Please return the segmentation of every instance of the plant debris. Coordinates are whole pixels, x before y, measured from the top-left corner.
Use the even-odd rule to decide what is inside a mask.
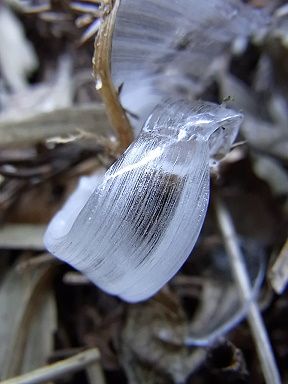
[[[233,220],[240,250],[243,254],[253,293],[251,300],[262,315],[282,382],[288,382],[287,279],[288,177],[288,14],[286,1],[268,1],[216,0],[205,2],[182,0],[177,2],[121,0],[114,9],[110,0],[65,1],[27,0],[3,0],[0,5],[0,317],[0,379],[12,384],[49,381],[61,384],[222,383],[263,383],[263,373],[248,323],[244,320],[250,308],[242,306],[214,213],[219,196]],[[89,176],[110,166],[131,141],[154,106],[168,96],[208,100],[231,106],[244,114],[245,119],[234,149],[212,169],[211,200],[204,226],[192,255],[171,282],[150,300],[137,304],[128,304],[104,293],[67,265],[53,259],[44,252],[43,233],[50,219],[61,207],[83,176]],[[94,79],[92,60],[94,55]]]

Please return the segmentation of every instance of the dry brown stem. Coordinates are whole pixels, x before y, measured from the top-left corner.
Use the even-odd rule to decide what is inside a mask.
[[[93,60],[93,68],[96,81],[96,88],[99,92],[105,105],[107,114],[111,124],[119,140],[119,151],[121,152],[127,148],[133,140],[133,136],[129,121],[118,99],[118,93],[115,89],[111,79],[111,61],[110,63],[112,44],[112,39],[116,17],[117,11],[121,0],[115,0],[112,11],[110,13],[106,18],[100,28],[95,41],[95,48]]]

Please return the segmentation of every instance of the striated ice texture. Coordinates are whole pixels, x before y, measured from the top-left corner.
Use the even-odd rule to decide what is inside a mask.
[[[198,98],[213,80],[213,76],[222,68],[229,65],[229,58],[233,52],[241,47],[245,49],[248,39],[265,29],[270,19],[265,9],[253,7],[250,3],[239,0],[175,0],[171,1],[163,0],[121,0],[117,15],[115,28],[112,43],[112,55],[111,66],[113,80],[116,88],[122,85],[120,96],[121,102],[125,109],[139,116],[138,120],[131,118],[136,134],[141,128],[142,124],[155,106],[164,99],[168,97],[191,98]]]
[[[242,115],[212,103],[167,100],[156,108],[145,124],[137,139],[111,167],[104,175],[96,176],[91,179],[94,190],[86,183],[90,179],[85,179],[63,208],[51,222],[45,236],[45,243],[49,251],[82,272],[94,283],[103,290],[130,302],[137,302],[148,298],[154,294],[178,271],[189,255],[198,237],[205,217],[209,196],[209,160],[226,152],[235,138],[242,119]]]

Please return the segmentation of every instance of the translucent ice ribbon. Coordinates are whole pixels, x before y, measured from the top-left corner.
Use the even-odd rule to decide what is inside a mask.
[[[59,213],[52,219],[45,236],[45,243],[49,251],[85,274],[92,282],[105,291],[130,302],[145,300],[154,294],[178,271],[189,255],[198,237],[204,220],[209,198],[209,159],[225,154],[236,137],[243,115],[212,103],[167,100],[158,106],[147,120],[138,138],[108,170],[105,174],[84,179],[74,194]]]
[[[260,33],[269,24],[270,18],[265,8],[255,8],[248,2],[236,0],[211,0],[207,1],[191,0],[121,0],[117,15],[112,44],[111,68],[113,81],[117,89],[121,84],[120,100],[123,107],[138,116],[138,120],[131,118],[136,135],[141,128],[143,123],[154,107],[164,98],[170,97],[185,98],[198,98],[213,81],[215,73],[229,65],[229,58],[232,53],[244,49],[250,36]]]

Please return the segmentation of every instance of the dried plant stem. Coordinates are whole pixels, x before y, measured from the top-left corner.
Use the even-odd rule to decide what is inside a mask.
[[[50,112],[42,112],[28,115],[20,114],[10,118],[0,117],[0,148],[8,146],[16,147],[35,144],[42,140],[57,136],[76,134],[82,131],[96,135],[99,138],[108,138],[113,133],[109,127],[108,120],[102,105],[98,105],[94,103],[87,103],[89,104],[58,109]]]
[[[16,265],[17,271],[22,272],[24,272],[29,269],[33,269],[44,265],[48,265],[52,263],[58,263],[58,260],[50,254],[46,253],[44,253],[44,254],[21,261]]]
[[[242,253],[239,246],[232,219],[223,201],[218,197],[215,204],[215,209],[220,230],[223,237],[224,243],[239,292],[244,303],[250,302],[248,309],[247,317],[256,346],[264,377],[267,384],[281,384],[280,376],[278,371],[268,335],[261,315],[257,304],[253,298],[251,286]]]
[[[115,0],[112,11],[106,18],[100,28],[95,41],[95,48],[93,60],[93,68],[96,80],[96,88],[99,92],[105,105],[107,114],[113,129],[114,129],[119,140],[119,151],[122,152],[129,146],[133,139],[133,133],[128,119],[119,101],[117,92],[115,89],[111,79],[110,61],[112,44],[112,38],[117,11],[121,0]]]
[[[105,384],[106,381],[105,380],[102,368],[99,361],[95,361],[94,363],[87,366],[86,369],[88,380],[91,384]]]
[[[286,287],[288,282],[288,239],[287,239],[277,259],[273,265],[270,271],[269,276],[270,282],[273,288],[278,294],[282,294]]]
[[[34,384],[43,383],[51,380],[55,380],[66,375],[66,374],[70,374],[80,370],[85,369],[94,364],[98,364],[100,356],[99,350],[94,348],[78,354],[72,357],[44,367],[14,378],[6,380],[1,382],[1,384]],[[105,383],[103,378],[102,383],[100,381],[96,382],[100,384]],[[101,375],[96,376],[101,378]]]
[[[0,248],[6,249],[10,249],[33,250],[41,251],[45,249],[43,242],[43,236],[45,232],[46,226],[37,224],[7,224],[2,226],[0,230]]]

